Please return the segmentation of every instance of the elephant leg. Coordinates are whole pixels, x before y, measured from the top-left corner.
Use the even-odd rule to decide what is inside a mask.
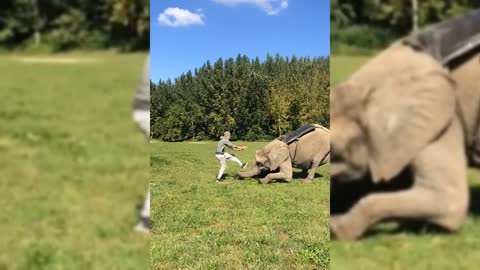
[[[302,183],[310,183],[312,182],[316,172],[316,168],[317,169],[319,165],[321,160],[314,160],[312,163],[308,173],[307,177],[302,180]]]
[[[281,164],[279,168],[279,172],[275,173],[271,173],[266,176],[265,178],[261,179],[260,178],[260,183],[263,184],[267,184],[273,180],[280,180],[288,182],[290,182],[292,178],[293,173],[292,166],[290,160],[287,160]]]
[[[358,238],[371,226],[384,219],[391,218],[402,218],[417,219],[421,220],[426,219],[433,219],[441,217],[444,211],[439,205],[439,196],[432,191],[420,188],[413,188],[409,190],[392,193],[380,193],[369,195],[359,201],[350,211],[345,214],[332,216],[331,219],[331,229],[333,233],[338,239],[345,240],[353,240]]]
[[[388,218],[411,219],[430,222],[451,231],[457,230],[463,225],[468,209],[468,186],[466,174],[466,161],[465,154],[462,144],[463,138],[460,127],[457,126],[448,130],[444,135],[424,149],[413,161],[411,165],[414,176],[414,185],[410,189],[393,192],[372,193],[359,200],[347,213],[331,217],[331,230],[339,239],[352,240],[361,236],[370,226]]]
[[[303,179],[302,183],[311,183],[313,180],[314,179],[317,168],[321,165],[324,164],[329,161],[329,158],[330,154],[327,154],[327,156],[322,155],[315,158],[312,163],[310,168],[308,176],[304,179]]]

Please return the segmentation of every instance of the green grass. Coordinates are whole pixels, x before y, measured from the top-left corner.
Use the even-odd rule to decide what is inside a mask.
[[[349,44],[338,42],[340,41],[331,40],[331,44],[336,46],[332,46],[330,52],[331,55],[353,55],[362,56],[366,57],[374,55],[376,53],[377,49],[367,48],[349,45]]]
[[[331,85],[333,86],[347,79],[349,75],[359,68],[360,66],[368,61],[369,57],[361,55],[359,56],[355,55],[349,56],[344,56],[332,55],[330,63],[331,67],[330,66],[331,71],[330,75]]]
[[[374,228],[380,232],[357,242],[344,242],[332,241],[331,246],[331,268],[337,270],[358,269],[356,270],[395,269],[401,270],[424,269],[448,270],[453,269],[477,269],[480,264],[480,221],[478,216],[480,212],[480,172],[476,170],[469,170],[469,179],[472,190],[471,204],[472,212],[461,232],[454,234],[442,234],[424,230],[419,233],[404,231],[392,233],[395,224],[386,224],[378,225]],[[332,86],[345,79],[363,63],[369,59],[364,56],[335,56],[331,56],[331,74]]]
[[[131,100],[140,77],[145,54],[131,54],[97,53],[88,54],[68,54],[63,57],[94,58],[98,61],[72,64],[22,63],[17,60],[25,55],[0,55],[0,68],[2,75],[0,82],[0,168],[1,173],[0,190],[0,203],[2,210],[0,217],[0,269],[146,269],[149,264],[147,255],[149,239],[132,231],[135,221],[135,206],[145,191],[148,180],[148,148],[143,137],[131,119]]]
[[[219,166],[214,154],[216,142],[194,142],[172,143],[153,141],[151,147],[152,221],[151,258],[152,269],[327,269],[329,265],[329,165],[324,166],[319,169],[313,184],[300,184],[300,178],[295,179],[290,183],[277,183],[266,185],[259,185],[255,179],[233,180],[233,174],[240,169],[237,164],[227,161],[227,183],[220,184],[214,183]],[[234,153],[243,161],[253,162],[255,150],[265,146],[266,142],[237,142],[249,146],[248,150]]]

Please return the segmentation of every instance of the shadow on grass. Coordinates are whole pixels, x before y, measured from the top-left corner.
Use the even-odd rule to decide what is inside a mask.
[[[406,190],[412,187],[413,181],[412,172],[409,170],[404,170],[403,172],[393,179],[387,182],[383,182],[376,184],[373,183],[368,175],[363,179],[355,181],[347,182],[331,181],[331,214],[342,214],[348,211],[352,207],[361,199],[370,194],[377,193],[397,192],[402,190]]]
[[[278,170],[272,172],[264,171],[255,177],[251,178],[243,178],[235,179],[235,175],[224,174],[222,178],[223,179],[230,177],[234,178],[234,179],[239,181],[243,181],[248,180],[246,181],[252,180],[259,181],[259,179],[266,177],[268,174],[277,172],[280,170],[276,169]],[[292,175],[292,180],[302,180],[307,177],[308,173],[308,171],[294,171]],[[290,182],[279,180],[271,180],[273,181],[268,184],[276,183],[280,183],[280,184],[284,183],[288,183]],[[323,178],[323,175],[317,172],[316,171],[314,178]]]
[[[308,175],[308,171],[296,171],[298,172],[293,172],[293,179],[302,179],[307,177]],[[323,175],[317,172],[316,171],[314,178],[322,178],[323,176]]]
[[[368,230],[362,238],[367,238],[384,235],[410,234],[417,235],[435,235],[442,234],[447,235],[451,233],[451,232],[437,225],[422,221],[406,220],[397,220],[398,224],[395,228],[382,228],[381,225],[372,228]]]
[[[165,167],[171,164],[172,163],[171,160],[169,160],[165,158],[161,157],[157,155],[151,155],[150,158],[150,165],[153,166],[154,164],[158,164]]]
[[[472,186],[474,187],[470,187],[470,206],[469,211],[471,215],[476,216],[480,216],[480,186]]]

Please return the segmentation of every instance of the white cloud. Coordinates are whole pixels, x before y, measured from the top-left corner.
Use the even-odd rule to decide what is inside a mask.
[[[235,6],[239,4],[249,4],[254,5],[260,8],[265,11],[268,15],[277,15],[282,9],[286,9],[288,6],[288,0],[234,0],[211,0],[214,2],[222,4],[229,6]]]
[[[186,9],[182,9],[177,7],[170,7],[166,9],[158,17],[158,22],[163,25],[174,27],[185,27],[191,25],[203,25],[204,21],[203,20],[204,16],[201,12],[201,10],[197,10],[197,13],[193,13]]]

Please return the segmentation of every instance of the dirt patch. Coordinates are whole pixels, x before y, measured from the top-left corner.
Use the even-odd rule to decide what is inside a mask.
[[[241,247],[228,245],[225,249],[226,256],[226,260],[229,261],[231,261],[233,265],[237,265],[235,266],[240,267],[242,265],[242,261],[244,256],[244,252]]]
[[[283,241],[287,241],[289,239],[289,235],[287,233],[283,232],[282,231],[279,235],[279,239]]]

